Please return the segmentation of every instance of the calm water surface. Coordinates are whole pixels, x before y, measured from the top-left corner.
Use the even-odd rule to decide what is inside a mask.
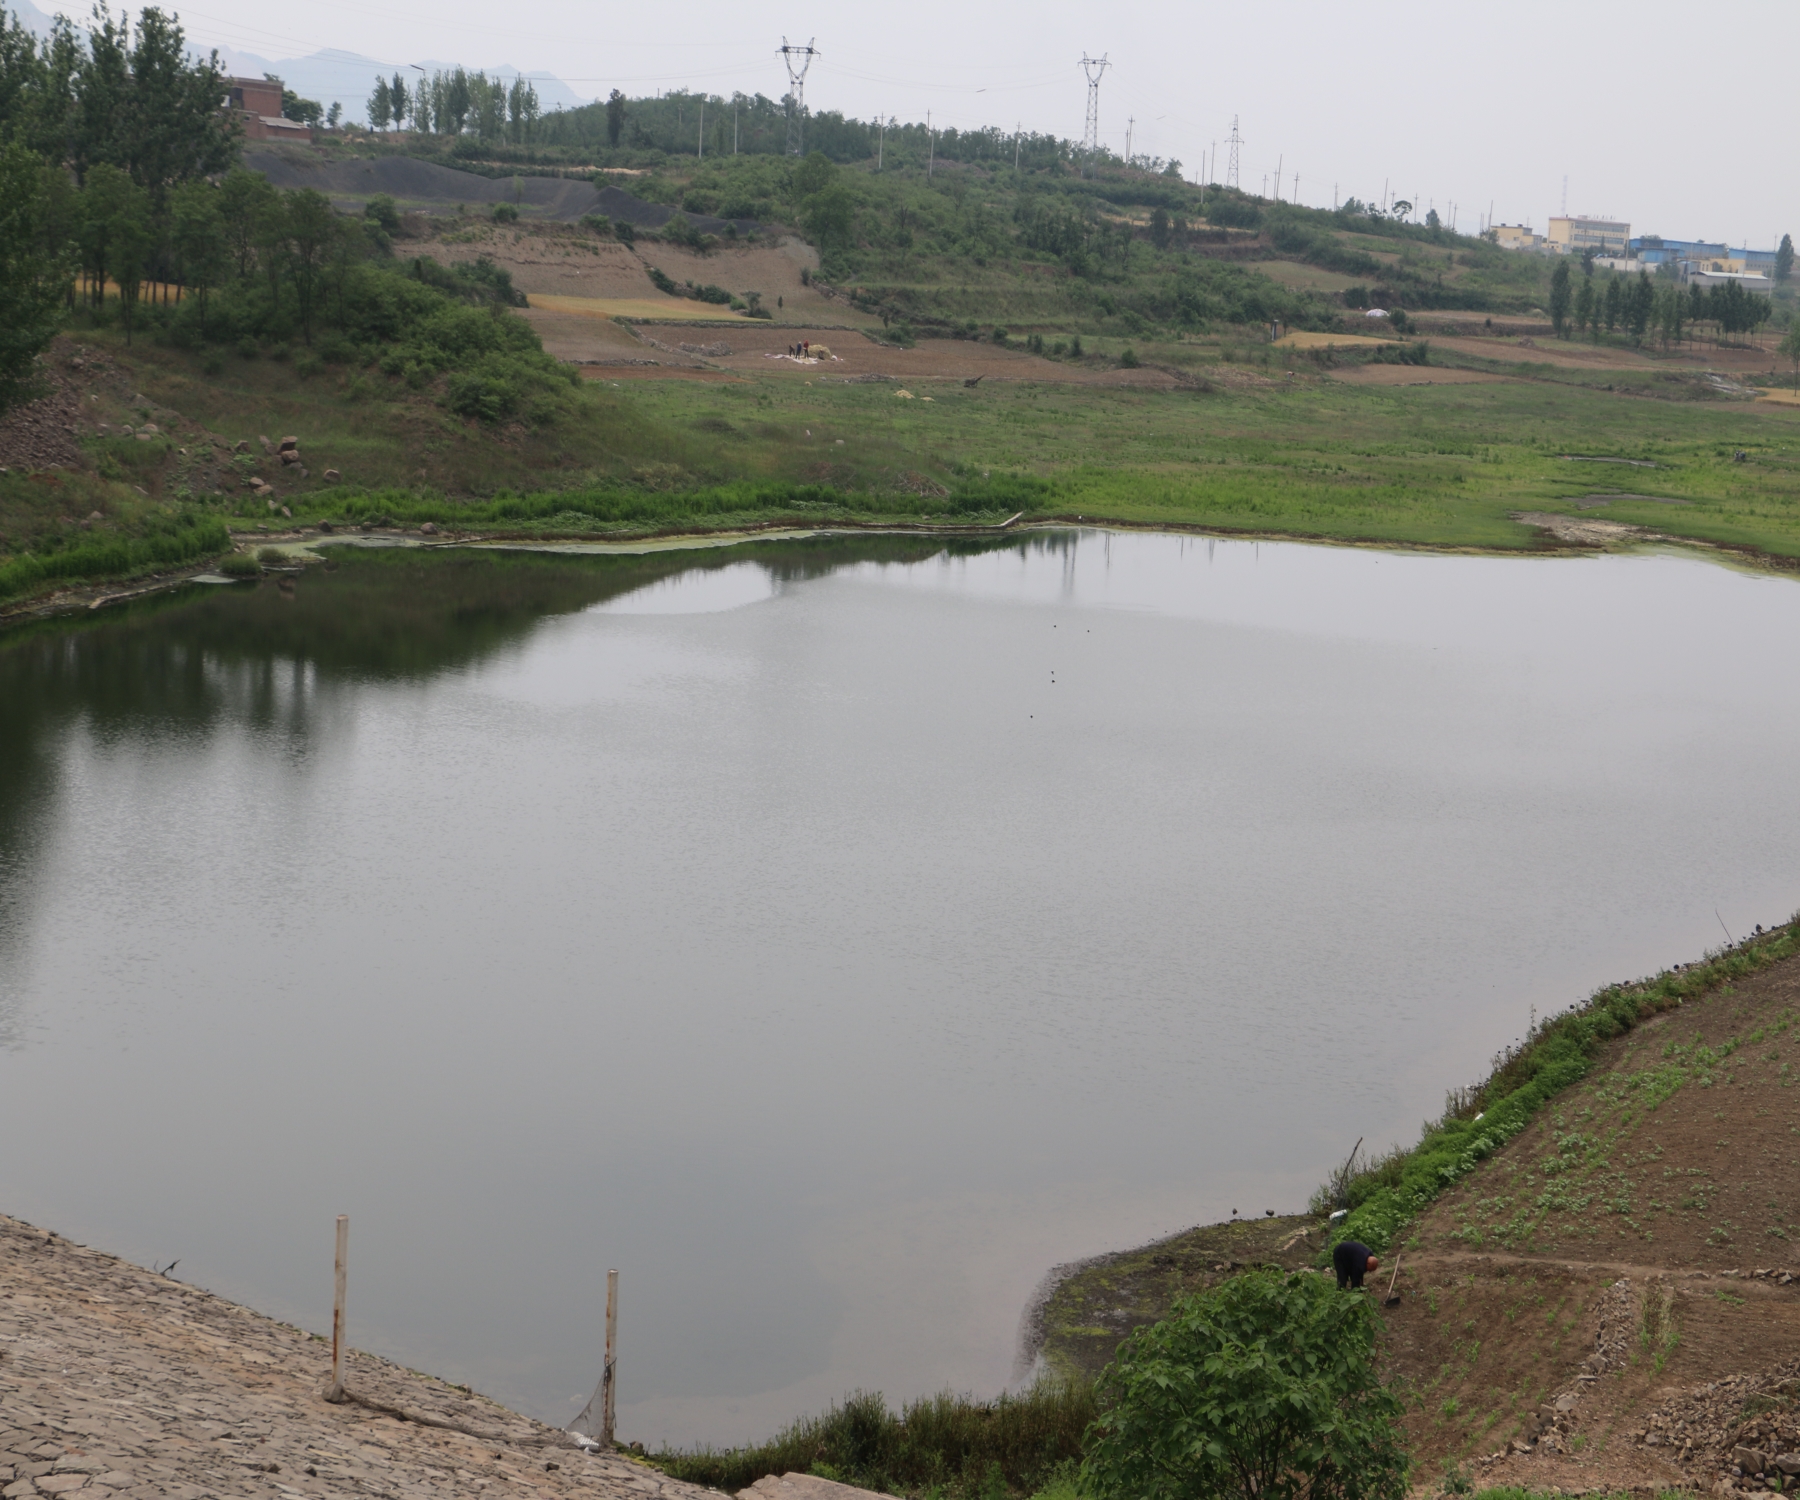
[[[1792,692],[1800,587],[1678,557],[1494,560],[1080,533],[954,551],[921,541],[801,542],[637,558],[348,553],[296,586],[205,591],[0,641],[0,1207],[320,1330],[329,1326],[332,1216],[352,1214],[351,1323],[355,1342],[567,1422],[597,1378],[605,1268],[622,1269],[621,1427],[627,1438],[728,1441],[759,1434],[852,1388],[997,1390],[1012,1374],[1019,1312],[1048,1266],[1238,1210],[1293,1210],[1353,1140],[1400,1141],[1540,1013],[1800,906],[1800,696]]]

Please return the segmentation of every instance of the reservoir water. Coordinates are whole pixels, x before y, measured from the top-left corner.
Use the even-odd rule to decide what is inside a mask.
[[[826,538],[630,556],[349,550],[290,584],[201,589],[0,637],[0,1208],[320,1331],[329,1328],[333,1215],[350,1213],[352,1341],[564,1424],[598,1377],[605,1269],[621,1269],[620,1429],[629,1440],[724,1443],[761,1435],[854,1389],[995,1392],[1013,1376],[1020,1310],[1051,1265],[1229,1214],[1295,1210],[1354,1141],[1400,1142],[1540,1014],[1788,916],[1799,905],[1800,585],[1676,555],[1502,560],[1072,531],[988,543]]]

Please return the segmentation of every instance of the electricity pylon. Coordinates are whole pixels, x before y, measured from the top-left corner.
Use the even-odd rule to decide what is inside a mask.
[[[1110,64],[1107,55],[1096,61],[1084,53],[1081,63],[1088,85],[1086,121],[1084,137],[1084,153],[1085,163],[1090,166],[1098,148],[1098,106],[1100,81]]]
[[[818,54],[810,39],[804,47],[789,43],[784,35],[782,47],[778,50],[784,59],[790,79],[789,101],[790,109],[786,141],[786,152],[790,155],[800,155],[803,151],[804,80],[813,58]]]

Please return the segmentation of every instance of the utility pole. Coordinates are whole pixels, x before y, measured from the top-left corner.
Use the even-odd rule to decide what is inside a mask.
[[[733,156],[739,153],[739,97],[734,93],[733,106]]]
[[[1568,177],[1565,173],[1563,179],[1561,204],[1562,212],[1562,217],[1568,217]]]
[[[886,121],[882,119],[879,123],[878,146],[878,160],[877,171],[882,170],[882,166],[884,154],[885,134]]]
[[[703,161],[704,155],[704,130],[705,96],[702,95],[700,104],[697,155],[697,159]]]
[[[1281,201],[1280,185],[1282,179],[1284,164],[1284,153],[1278,156],[1278,168],[1275,177],[1275,202]]]
[[[1085,53],[1080,63],[1088,84],[1086,121],[1084,135],[1084,176],[1091,165],[1098,148],[1098,110],[1100,81],[1110,64],[1106,55],[1096,61]]]
[[[1015,128],[1015,175],[1020,171],[1020,146],[1022,126],[1022,121],[1018,121]]]
[[[1128,168],[1132,161],[1132,146],[1135,121],[1135,116],[1128,116],[1126,164]]]
[[[818,55],[811,39],[804,47],[788,43],[784,35],[782,47],[778,50],[784,59],[790,79],[790,112],[786,143],[786,153],[790,155],[803,155],[804,80],[813,58]]]
[[[928,109],[927,119],[930,141],[928,159],[928,182],[932,177],[934,172],[935,156],[935,130],[931,122],[932,111]]]
[[[1226,180],[1226,186],[1240,190],[1240,148],[1243,143],[1238,128],[1238,117],[1234,115],[1231,134],[1228,141],[1229,153]]]

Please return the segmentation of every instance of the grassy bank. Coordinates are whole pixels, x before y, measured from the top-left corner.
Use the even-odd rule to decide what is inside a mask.
[[[323,520],[573,536],[622,536],[780,524],[990,522],[1012,515],[1374,543],[1518,551],[1544,546],[1544,532],[1519,513],[1579,514],[1668,537],[1800,560],[1800,406],[1703,399],[1652,400],[1590,385],[1524,380],[1420,387],[1347,384],[1301,358],[1287,369],[1227,345],[1180,347],[1180,389],[1033,383],[916,382],[920,400],[897,400],[895,384],[827,384],[765,375],[727,381],[595,382],[575,392],[555,422],[497,427],[446,412],[430,392],[363,370],[231,355],[215,375],[193,353],[143,345],[129,351],[103,329],[60,341],[52,356],[66,376],[78,450],[59,473],[0,472],[0,598],[74,579],[125,575],[160,562],[179,528],[187,546],[218,547],[218,522],[241,532]],[[304,464],[275,464],[256,439],[297,435]],[[274,488],[253,494],[252,475]]]
[[[1332,1231],[1331,1240],[1355,1239],[1383,1252],[1402,1240],[1405,1226],[1441,1194],[1524,1129],[1545,1103],[1586,1075],[1602,1043],[1627,1032],[1641,1022],[1750,975],[1800,951],[1799,917],[1784,926],[1655,977],[1605,987],[1581,1005],[1539,1022],[1520,1046],[1496,1056],[1494,1071],[1477,1086],[1451,1093],[1444,1118],[1426,1128],[1417,1146],[1400,1149],[1323,1187],[1313,1206],[1320,1211],[1340,1206],[1349,1210]]]

